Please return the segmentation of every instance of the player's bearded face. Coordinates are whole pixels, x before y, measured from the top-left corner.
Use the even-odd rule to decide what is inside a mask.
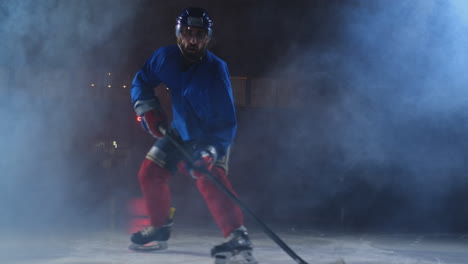
[[[182,27],[180,36],[178,39],[178,43],[181,50],[183,54],[187,59],[195,61],[200,59],[203,56],[208,44],[210,40],[207,33],[207,30],[201,28],[191,27]]]

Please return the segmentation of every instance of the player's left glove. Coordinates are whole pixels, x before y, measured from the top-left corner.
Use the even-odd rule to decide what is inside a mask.
[[[212,146],[203,146],[205,147],[195,149],[192,154],[192,158],[193,164],[189,164],[187,161],[183,160],[178,163],[178,169],[182,174],[193,177],[195,179],[200,178],[203,174],[202,170],[205,169],[211,171],[215,162],[217,159],[217,154],[216,149]]]

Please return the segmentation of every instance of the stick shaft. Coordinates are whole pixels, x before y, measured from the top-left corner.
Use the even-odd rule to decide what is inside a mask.
[[[284,251],[293,259],[300,264],[308,264],[299,256],[274,232],[270,228],[251,210],[228,189],[205,167],[194,166],[194,162],[191,155],[174,139],[170,135],[166,134],[169,139],[182,154],[188,162],[190,166],[194,169],[198,170],[203,173],[221,190],[244,212],[253,218],[262,228],[265,234],[269,237]]]

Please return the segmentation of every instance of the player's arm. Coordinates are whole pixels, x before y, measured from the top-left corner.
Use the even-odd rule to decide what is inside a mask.
[[[167,127],[167,118],[158,99],[153,90],[154,87],[161,83],[161,81],[157,75],[160,52],[156,51],[146,62],[140,70],[136,74],[132,83],[131,96],[132,101],[136,114],[141,117],[141,123],[144,129],[151,135],[156,138],[160,138],[164,136],[164,131]]]

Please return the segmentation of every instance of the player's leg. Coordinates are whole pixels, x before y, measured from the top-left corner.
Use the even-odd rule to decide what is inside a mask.
[[[213,217],[222,231],[226,241],[223,243],[214,247],[211,251],[211,255],[215,258],[215,264],[221,264],[228,263],[237,255],[243,258],[244,262],[253,264],[257,263],[252,254],[252,244],[248,235],[247,230],[243,225],[243,215],[239,207],[210,180],[205,176],[197,179],[197,187],[204,198]],[[221,160],[213,167],[212,174],[230,191],[236,195],[236,194],[227,176],[228,160],[228,156]]]
[[[243,225],[243,216],[239,207],[233,202],[207,177],[204,176],[197,179],[197,185],[198,189],[204,198],[211,213],[218,226],[222,230],[224,237],[228,237],[235,229]],[[231,184],[226,175],[226,170],[215,165],[212,170],[212,174],[225,186],[232,192],[235,194]]]
[[[167,166],[171,164],[171,158],[173,158],[172,151],[164,138],[155,143],[151,149],[147,154],[145,159],[142,164],[138,174],[139,183],[143,194],[150,220],[151,225],[140,231],[133,234],[131,238],[132,244],[129,249],[140,250],[154,250],[167,248],[167,241],[170,237],[173,213],[171,215],[170,205],[171,195],[168,182],[172,172],[170,167]]]
[[[146,158],[143,162],[138,174],[139,183],[146,203],[147,211],[149,215],[151,225],[156,227],[164,225],[168,218],[170,205],[171,195],[168,181],[171,174],[168,170],[155,163],[151,160]]]

